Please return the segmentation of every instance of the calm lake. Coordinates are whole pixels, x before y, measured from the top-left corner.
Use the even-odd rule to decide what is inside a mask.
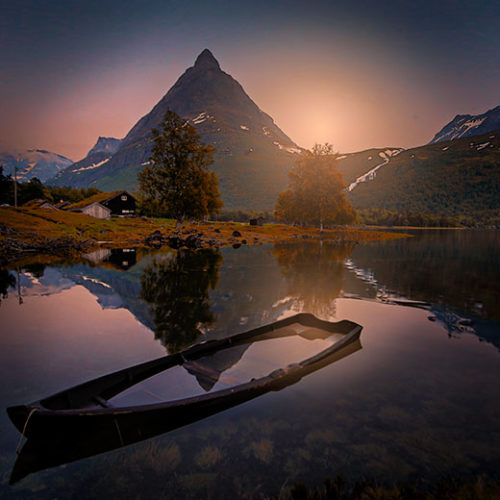
[[[389,485],[398,480],[430,485],[443,478],[475,478],[480,475],[500,479],[500,231],[454,231],[418,231],[413,238],[355,245],[309,242],[188,252],[100,251],[77,262],[64,262],[0,271],[0,380],[0,498],[233,498],[275,496],[298,480],[314,487],[341,473],[349,482],[368,477]],[[195,423],[136,444],[29,474],[13,485],[9,484],[20,436],[4,412],[6,407],[27,403],[104,374],[177,351],[203,340],[228,336],[304,311],[333,322],[346,318],[363,326],[360,349],[278,392],[272,392]],[[323,342],[302,340],[256,348],[230,350],[210,365],[215,376],[208,380],[179,366],[169,377],[152,380],[142,391],[129,391],[117,398],[116,405],[207,393],[306,358]]]

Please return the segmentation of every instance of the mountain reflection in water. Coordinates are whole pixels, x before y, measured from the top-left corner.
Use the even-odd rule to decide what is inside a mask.
[[[429,320],[441,323],[452,338],[464,333],[472,334],[493,344],[500,349],[500,332],[497,325],[500,320],[500,267],[498,263],[498,253],[500,246],[500,231],[433,230],[416,232],[413,238],[371,243],[357,246],[345,264],[348,271],[344,286],[344,295],[388,303],[403,299],[421,303],[420,307],[430,312]]]
[[[500,266],[498,260],[498,255],[500,244],[500,231],[434,230],[415,232],[413,238],[370,243],[356,246],[350,260],[357,270],[372,274],[376,280],[373,287],[365,287],[357,293],[364,297],[375,297],[377,293],[385,293],[416,300],[454,307],[459,312],[500,322]]]

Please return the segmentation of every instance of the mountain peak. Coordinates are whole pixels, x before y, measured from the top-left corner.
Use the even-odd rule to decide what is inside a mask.
[[[219,69],[220,71],[220,66],[218,62],[213,55],[210,50],[204,49],[199,55],[196,60],[194,67],[202,69]]]
[[[500,129],[500,105],[481,114],[477,115],[463,114],[465,115],[456,115],[454,119],[446,125],[435,135],[430,144],[465,137],[479,135]]]
[[[104,138],[98,140],[99,152],[94,148],[91,154],[62,173],[54,183],[60,186],[71,185],[80,187],[93,186],[111,190],[122,189],[137,190],[137,172],[141,171],[150,160],[153,141],[152,130],[160,126],[167,110],[172,110],[195,127],[204,143],[216,146],[213,170],[221,181],[220,186],[223,199],[229,209],[252,209],[271,210],[277,197],[287,184],[287,175],[301,149],[274,123],[272,118],[261,110],[246,93],[242,86],[229,74],[221,70],[219,64],[209,49],[204,49],[199,55],[155,106],[132,127],[115,153],[111,155],[101,148]]]
[[[97,141],[93,148],[89,152],[87,156],[94,153],[102,152],[106,152],[112,154],[116,152],[121,144],[121,140],[116,138],[106,137],[99,136]]]

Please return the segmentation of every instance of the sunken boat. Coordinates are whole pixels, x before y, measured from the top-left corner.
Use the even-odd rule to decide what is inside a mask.
[[[29,404],[9,407],[7,412],[12,422],[27,440],[16,462],[11,478],[12,483],[30,473],[128,445],[184,426],[238,405],[271,391],[277,391],[296,383],[305,376],[322,368],[360,349],[359,337],[362,329],[360,325],[346,320],[335,322],[322,321],[309,313],[301,313],[249,331],[220,339],[201,342],[183,351],[130,367],[81,384]],[[238,346],[244,346],[269,339],[280,339],[297,335],[307,340],[336,338],[334,342],[318,353],[299,362],[274,370],[268,374],[231,387],[204,394],[150,404],[114,407],[110,400],[131,387],[173,367],[184,366],[191,374],[198,368],[201,376],[206,376],[199,360]]]

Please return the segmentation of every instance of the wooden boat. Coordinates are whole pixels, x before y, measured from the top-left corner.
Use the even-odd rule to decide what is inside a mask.
[[[211,340],[197,344],[183,351],[118,371],[81,384],[27,405],[14,406],[7,409],[9,417],[20,432],[28,439],[18,459],[24,454],[29,462],[44,449],[49,449],[49,456],[42,466],[32,464],[27,468],[37,470],[123,446],[184,426],[257,397],[270,391],[277,391],[295,383],[305,376],[351,353],[360,348],[359,337],[362,326],[346,320],[334,323],[321,320],[311,314],[301,313],[256,329],[218,340]],[[235,346],[271,339],[299,335],[307,339],[328,338],[334,334],[342,334],[338,340],[322,351],[300,362],[275,370],[267,375],[229,388],[187,398],[153,404],[123,407],[112,407],[108,400],[130,387],[172,367],[190,364],[201,358]],[[25,471],[25,465],[11,479],[17,480],[33,470]]]

